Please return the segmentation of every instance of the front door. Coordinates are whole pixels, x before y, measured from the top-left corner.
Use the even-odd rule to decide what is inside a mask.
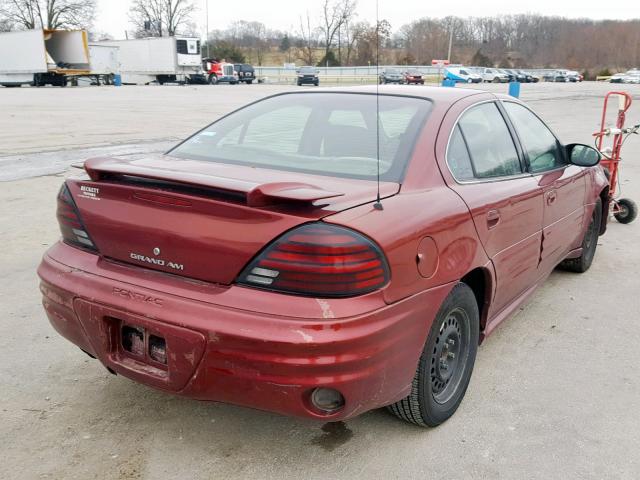
[[[560,262],[564,259],[568,252],[580,246],[584,224],[584,203],[586,183],[586,169],[568,163],[561,144],[544,123],[532,112],[521,104],[505,101],[503,104],[514,126],[523,148],[528,164],[528,168],[543,191],[544,201],[543,234],[539,268],[541,277],[547,274]]]

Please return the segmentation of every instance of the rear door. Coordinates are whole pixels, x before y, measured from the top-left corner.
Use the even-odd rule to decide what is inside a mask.
[[[581,242],[585,212],[584,202],[586,185],[586,169],[568,163],[565,157],[563,147],[547,126],[529,109],[518,103],[506,101],[503,104],[514,126],[523,148],[528,168],[543,191],[544,199],[543,235],[540,262],[541,274],[549,273],[563,259],[570,250],[578,248]]]
[[[487,254],[493,263],[496,274],[496,288],[490,316],[501,310],[533,284],[537,279],[543,213],[542,204],[542,190],[532,176],[525,173],[515,141],[496,102],[487,102],[469,108],[460,118],[452,134],[447,152],[447,164],[457,182],[451,186],[469,206],[477,232]]]

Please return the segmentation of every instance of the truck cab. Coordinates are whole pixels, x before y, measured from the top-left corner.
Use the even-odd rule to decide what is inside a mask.
[[[212,58],[204,58],[202,67],[206,74],[208,83],[212,85],[219,83],[224,83],[237,84],[239,80],[238,73],[235,68],[234,64],[226,62],[224,59],[220,60]]]

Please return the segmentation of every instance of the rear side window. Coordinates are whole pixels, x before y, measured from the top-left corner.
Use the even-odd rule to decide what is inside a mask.
[[[554,169],[563,166],[565,162],[557,140],[545,124],[534,114],[529,110],[521,105],[511,102],[504,102],[504,106],[516,129],[522,145],[526,152],[529,162],[529,169],[532,173],[536,173]]]
[[[474,177],[474,173],[472,168],[471,161],[464,139],[461,134],[460,127],[456,126],[452,135],[447,152],[447,162],[452,173],[456,180],[472,180]]]
[[[521,165],[515,145],[503,117],[495,103],[486,103],[471,108],[462,117],[459,122],[459,127],[468,147],[471,160],[475,173],[475,177],[479,179],[508,176],[522,173]]]
[[[331,176],[376,180],[379,165],[380,179],[384,181],[400,182],[412,153],[416,139],[431,109],[431,102],[427,99],[381,94],[376,102],[376,95],[344,93],[296,93],[275,96],[255,103],[224,117],[175,148],[170,154],[178,157]],[[376,144],[379,132],[379,150]],[[381,159],[378,165],[378,150]]]

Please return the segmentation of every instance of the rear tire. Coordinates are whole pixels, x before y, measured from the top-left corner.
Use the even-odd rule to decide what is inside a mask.
[[[598,198],[595,205],[591,220],[582,242],[582,253],[580,257],[572,259],[565,259],[559,266],[566,270],[578,273],[585,273],[590,267],[594,259],[601,224],[602,214],[602,204],[600,199]]]
[[[637,216],[638,212],[638,208],[635,202],[629,199],[623,198],[618,201],[617,203],[619,210],[614,215],[614,216],[618,222],[624,224],[628,224],[634,221]]]
[[[434,427],[444,422],[454,414],[463,398],[469,383],[477,351],[479,335],[479,314],[478,305],[474,294],[470,287],[463,283],[457,283],[442,304],[433,322],[414,377],[410,394],[403,399],[387,407],[390,412],[407,422],[426,427]]]
[[[217,84],[217,80],[218,80],[216,75],[214,74],[210,74],[208,78],[208,82],[210,85],[214,85]]]

